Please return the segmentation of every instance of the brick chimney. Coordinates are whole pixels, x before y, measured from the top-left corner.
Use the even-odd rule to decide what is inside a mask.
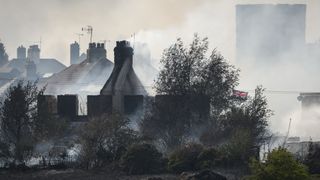
[[[114,49],[114,64],[115,62],[114,68],[110,76],[100,93],[102,95],[112,95],[112,110],[121,113],[123,113],[124,109],[124,95],[128,94],[129,92],[130,94],[133,89],[134,88],[128,87],[128,84],[132,85],[136,83],[130,81],[131,77],[136,77],[133,70],[132,66],[133,56],[133,49],[130,45],[128,41],[117,41],[116,46]]]
[[[133,49],[128,41],[117,41],[116,43],[116,47],[114,49],[114,56],[115,66],[119,66],[117,67],[121,68],[123,64],[126,60],[130,61],[131,67],[132,65]]]
[[[107,54],[104,43],[89,43],[89,49],[87,51],[87,57],[89,60],[89,62],[95,62],[101,59],[106,59],[106,52]]]

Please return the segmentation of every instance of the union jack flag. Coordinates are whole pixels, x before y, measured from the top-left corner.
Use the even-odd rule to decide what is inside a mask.
[[[247,98],[248,94],[248,92],[241,91],[237,90],[233,90],[233,96],[234,96],[242,98]]]

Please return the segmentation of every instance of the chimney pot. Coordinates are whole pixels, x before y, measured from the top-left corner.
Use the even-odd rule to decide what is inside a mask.
[[[114,49],[115,63],[115,65],[119,65],[122,66],[122,65],[127,58],[131,59],[132,62],[133,50],[133,49],[130,45],[128,41],[117,41],[117,45]]]

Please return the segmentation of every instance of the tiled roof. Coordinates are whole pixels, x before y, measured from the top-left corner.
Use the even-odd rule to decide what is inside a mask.
[[[58,61],[59,60],[53,59],[40,59],[39,63],[37,65],[37,72],[40,74],[52,73],[56,73],[61,71],[67,67]]]
[[[113,67],[113,63],[107,59],[101,59],[90,63],[88,59],[81,63],[72,65],[60,72],[55,74],[47,79],[43,79],[39,84],[43,86],[46,85],[46,94],[77,94],[86,93],[90,92],[90,94],[98,94],[100,90],[110,75]]]

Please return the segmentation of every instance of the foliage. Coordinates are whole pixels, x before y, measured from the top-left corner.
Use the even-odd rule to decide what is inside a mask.
[[[259,162],[257,160],[253,160],[251,164],[251,167],[253,174],[250,179],[265,180],[301,180],[310,179],[307,169],[303,164],[301,164],[294,159],[293,155],[288,152],[287,150],[281,148],[273,150],[269,155],[265,163]]]
[[[219,165],[226,167],[240,167],[242,166],[247,167],[249,162],[250,157],[255,156],[257,152],[254,151],[257,149],[252,149],[252,146],[250,138],[250,132],[246,130],[241,129],[237,129],[234,133],[230,138],[227,143],[223,145],[219,148],[220,152],[222,152],[221,155],[222,160],[220,164]]]
[[[66,135],[66,131],[68,128],[70,123],[67,118],[58,117],[44,110],[40,112],[39,112],[38,116],[35,120],[35,137],[37,141],[41,141],[54,140],[62,137]]]
[[[171,46],[165,50],[161,59],[162,68],[155,82],[155,87],[157,94],[172,96],[172,102],[166,101],[160,105],[155,103],[150,105],[152,107],[145,117],[141,124],[141,128],[144,135],[160,141],[165,146],[168,152],[184,144],[191,137],[198,137],[203,128],[209,124],[208,118],[209,114],[205,117],[194,117],[191,111],[193,102],[191,97],[205,97],[209,102],[211,114],[215,115],[219,115],[228,107],[233,104],[235,100],[232,95],[232,91],[238,83],[238,71],[231,65],[214,49],[209,57],[206,56],[208,49],[208,38],[201,39],[199,36],[195,35],[193,40],[189,47],[185,47],[181,39],[179,39]],[[175,99],[181,98],[173,103]]]
[[[222,162],[224,160],[223,153],[219,150],[221,149],[211,148],[204,148],[201,153],[198,155],[197,160],[196,169],[208,169],[219,166]]]
[[[197,161],[198,157],[203,150],[203,146],[199,144],[187,144],[187,145],[176,150],[172,152],[170,156],[169,157],[168,165],[168,169],[173,172],[180,173],[184,171],[191,171],[196,169]]]
[[[102,116],[100,117],[96,117],[90,120],[83,128],[80,135],[80,143],[82,147],[80,154],[80,161],[88,168],[100,167],[108,163],[113,162],[120,159],[120,158],[131,144],[134,143],[137,137],[136,133],[128,127],[129,120],[119,115],[114,113],[115,114]]]
[[[37,117],[37,99],[38,95],[42,94],[44,90],[37,90],[36,82],[32,83],[30,82],[18,81],[17,83],[9,87],[7,91],[1,104],[0,112],[1,126],[1,156],[8,160],[11,159],[13,160],[14,164],[19,164],[24,162],[32,153],[34,142],[34,122]]]
[[[232,164],[239,164],[240,162],[247,163],[250,157],[254,156],[258,159],[260,148],[269,138],[268,128],[268,119],[272,114],[271,110],[268,108],[266,98],[263,94],[264,89],[259,85],[255,91],[255,95],[246,102],[241,103],[232,107],[211,126],[202,134],[201,140],[204,144],[209,145],[213,145],[222,144],[225,149],[225,152],[227,152],[227,157],[228,161]]]
[[[145,113],[145,117],[140,125],[143,136],[159,141],[166,151],[171,152],[172,150],[177,148],[185,143],[190,129],[190,124],[185,120],[188,118],[189,114],[185,107],[187,106],[179,106],[179,104],[184,104],[183,100],[181,101],[175,101],[171,103],[167,101],[161,104],[157,104],[155,103],[150,105],[151,109]]]
[[[310,173],[315,174],[320,174],[320,146],[311,142],[310,142],[309,146],[309,150],[306,158],[304,164],[308,166],[309,170]]]
[[[215,50],[213,50],[209,58],[206,57],[209,42],[207,38],[202,39],[196,34],[189,48],[185,48],[181,39],[177,39],[176,43],[165,50],[161,59],[162,69],[160,70],[158,78],[155,83],[155,89],[158,94],[177,95],[209,95],[214,111],[220,111],[227,107],[230,103],[232,98],[232,91],[237,84],[238,86],[238,74],[239,70],[235,69],[232,65],[228,64],[224,57]]]
[[[162,172],[165,168],[165,161],[162,156],[162,155],[153,145],[147,144],[133,144],[122,157],[121,160],[121,167],[129,174],[147,174],[158,173]]]

